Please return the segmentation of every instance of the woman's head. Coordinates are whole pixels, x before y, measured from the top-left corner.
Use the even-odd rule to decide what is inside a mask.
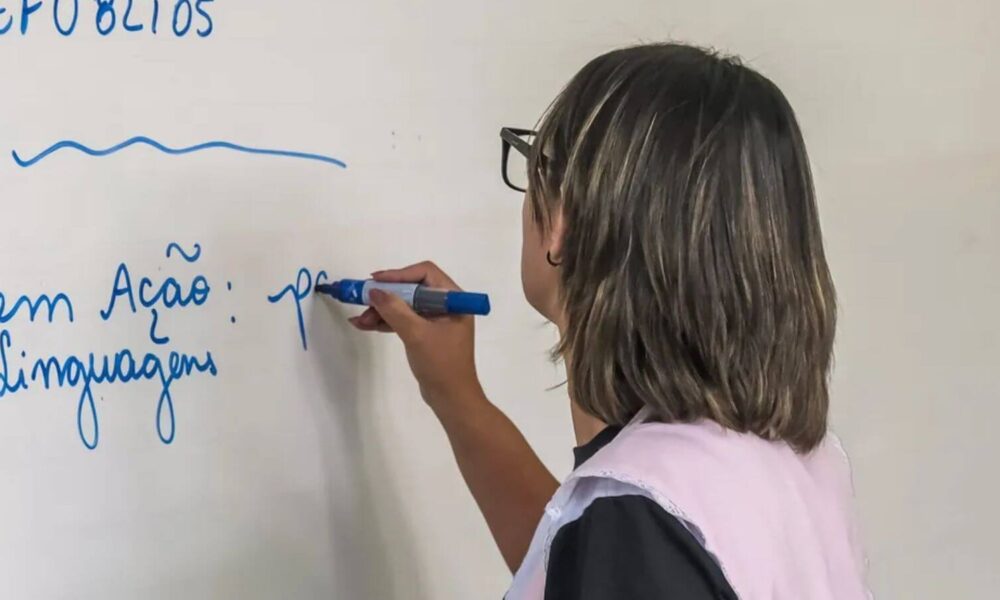
[[[569,384],[581,409],[609,423],[623,423],[646,405],[658,421],[677,422],[708,418],[732,429],[786,441],[802,452],[814,447],[825,433],[828,402],[827,375],[831,360],[835,318],[834,290],[825,259],[808,158],[793,111],[774,83],[734,59],[685,45],[663,44],[621,49],[596,58],[582,69],[554,102],[540,124],[529,169],[522,275],[528,300],[546,316],[562,324],[563,338],[554,353],[566,359]]]

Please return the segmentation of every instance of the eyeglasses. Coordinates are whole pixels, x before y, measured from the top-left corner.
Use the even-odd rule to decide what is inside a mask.
[[[528,165],[534,151],[533,145],[537,132],[525,129],[503,127],[500,132],[502,143],[502,159],[501,170],[503,181],[511,188],[520,192],[526,192],[528,185]],[[512,148],[517,152],[511,153]]]

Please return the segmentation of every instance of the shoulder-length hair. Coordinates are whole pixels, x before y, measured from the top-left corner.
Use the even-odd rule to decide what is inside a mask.
[[[825,258],[812,178],[804,141],[791,106],[773,82],[733,58],[682,44],[655,44],[617,50],[594,59],[576,75],[543,116],[529,168],[529,199],[536,222],[548,228],[553,210],[562,209],[565,226],[560,277],[567,327],[552,357],[565,359],[569,384],[576,402],[587,412],[613,425],[628,421],[645,405],[655,420],[679,423],[709,418],[727,428],[785,442],[804,453],[815,447],[826,434],[829,372],[835,328],[835,291]]]

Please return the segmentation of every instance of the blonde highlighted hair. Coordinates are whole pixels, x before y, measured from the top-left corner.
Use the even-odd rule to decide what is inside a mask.
[[[655,419],[675,423],[709,418],[727,428],[785,442],[804,453],[815,447],[827,432],[828,379],[835,328],[835,291],[825,258],[808,156],[793,110],[780,90],[769,80],[733,58],[682,44],[653,44],[617,50],[594,59],[576,75],[543,116],[529,168],[529,197],[536,222],[548,228],[552,211],[561,207],[566,228],[561,257],[561,290],[568,326],[553,354],[566,360],[568,379],[578,405],[611,425],[624,423],[646,405]]]

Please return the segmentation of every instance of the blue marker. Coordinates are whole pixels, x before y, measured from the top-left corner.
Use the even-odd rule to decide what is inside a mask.
[[[460,314],[477,315],[488,315],[490,311],[490,303],[487,294],[435,289],[418,284],[408,283],[388,283],[371,280],[349,280],[345,279],[328,284],[321,284],[314,287],[317,293],[325,294],[345,303],[361,305],[369,305],[369,293],[373,288],[399,296],[417,312],[426,315]]]

